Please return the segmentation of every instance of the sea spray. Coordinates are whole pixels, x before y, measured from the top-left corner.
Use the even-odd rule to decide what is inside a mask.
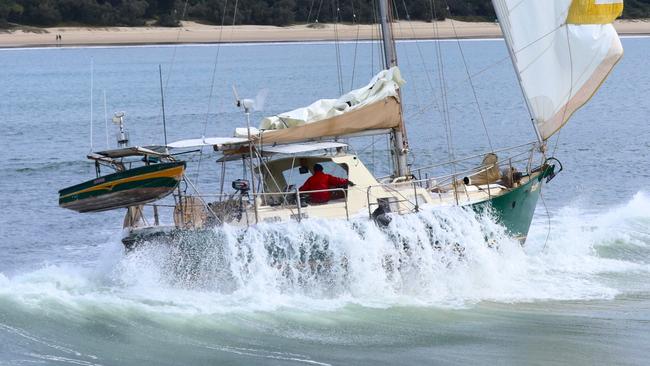
[[[306,220],[301,223],[263,224],[246,229],[227,226],[213,231],[208,235],[188,235],[173,245],[151,242],[125,254],[117,240],[106,247],[106,254],[92,270],[72,265],[51,265],[39,270],[10,276],[0,275],[0,308],[10,303],[53,312],[104,312],[108,313],[207,314],[274,310],[285,308],[308,311],[333,310],[352,304],[374,307],[406,306],[465,307],[481,301],[516,302],[547,300],[576,300],[610,298],[629,289],[630,279],[639,277],[639,287],[650,270],[642,258],[625,257],[628,248],[649,249],[650,197],[640,192],[627,204],[601,212],[586,212],[575,207],[564,208],[552,218],[551,237],[544,247],[547,230],[545,217],[537,217],[526,246],[522,247],[488,216],[480,216],[462,209],[439,210],[427,209],[417,214],[395,217],[388,228],[380,228],[368,221],[332,221]]]
[[[583,293],[585,286],[592,286],[595,291],[602,290],[605,297],[609,293],[611,297],[620,292],[614,288],[623,288],[628,291],[645,288],[650,267],[648,260],[650,256],[650,195],[642,191],[634,195],[628,203],[603,210],[586,209],[579,204],[572,204],[562,208],[552,216],[549,224],[546,218],[538,217],[534,222],[525,249],[532,268],[542,268],[544,274],[536,277],[555,281],[558,277],[565,278],[561,286],[566,289],[576,288],[576,292]],[[619,281],[623,275],[626,279],[624,284]]]
[[[127,255],[121,264],[119,277],[130,281],[138,278],[165,286],[206,290],[220,293],[249,292],[304,295],[315,298],[333,298],[344,296],[363,298],[376,294],[398,297],[404,295],[434,298],[450,290],[438,288],[441,278],[454,271],[462,271],[458,267],[483,266],[501,257],[500,251],[520,251],[518,243],[508,237],[501,226],[497,225],[487,216],[477,216],[473,212],[459,208],[448,208],[443,210],[431,209],[417,214],[395,217],[388,228],[381,228],[366,220],[351,222],[344,221],[308,220],[298,223],[264,224],[245,229],[226,226],[210,232],[189,233],[176,238],[172,244],[153,242],[146,243]],[[146,273],[140,273],[144,268],[152,268]]]

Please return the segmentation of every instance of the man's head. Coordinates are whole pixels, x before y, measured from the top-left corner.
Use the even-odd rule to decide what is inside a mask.
[[[314,163],[313,169],[314,173],[318,172],[322,172],[323,170],[323,166],[317,163],[315,165]]]

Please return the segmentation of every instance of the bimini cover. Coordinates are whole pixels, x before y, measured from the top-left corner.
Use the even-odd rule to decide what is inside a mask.
[[[390,97],[397,98],[399,87],[405,83],[397,67],[393,67],[377,74],[366,86],[352,91],[344,95],[337,99],[322,99],[317,101],[306,107],[300,108],[274,116],[264,118],[261,123],[260,129],[267,130],[277,130],[295,127],[328,119],[361,109],[372,104],[385,100]]]
[[[533,117],[543,139],[547,139],[560,129],[575,111],[588,101],[608,75],[623,53],[621,43],[612,23],[623,11],[623,0],[492,0],[507,44],[512,53],[512,58]]]

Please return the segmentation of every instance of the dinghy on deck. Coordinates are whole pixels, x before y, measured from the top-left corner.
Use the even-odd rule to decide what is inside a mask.
[[[59,191],[59,206],[79,212],[96,212],[109,210],[148,203],[163,198],[171,193],[178,185],[185,169],[185,162],[174,162],[144,166],[103,176]]]
[[[182,161],[174,161],[168,154],[158,152],[150,148],[131,147],[89,154],[88,158],[95,161],[98,174],[97,178],[59,190],[59,206],[69,209],[79,212],[97,212],[121,208],[153,202],[167,196],[177,187],[183,176],[186,164]],[[142,157],[142,160],[146,165],[126,170],[126,166],[132,164],[121,159],[132,156]],[[117,172],[99,177],[99,164],[111,166]],[[169,160],[164,163],[160,160]]]

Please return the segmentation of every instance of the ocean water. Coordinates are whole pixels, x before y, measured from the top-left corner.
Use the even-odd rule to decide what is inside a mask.
[[[333,43],[24,49],[0,50],[0,153],[2,206],[0,214],[0,365],[44,364],[107,365],[269,365],[576,364],[646,365],[650,355],[650,129],[648,125],[650,84],[646,63],[650,56],[650,38],[624,38],[626,55],[592,101],[577,113],[550,148],[566,167],[544,190],[526,245],[522,247],[487,217],[478,217],[463,210],[432,210],[397,219],[384,231],[367,222],[320,222],[258,226],[245,231],[224,227],[210,239],[186,237],[180,249],[148,244],[126,255],[120,243],[122,211],[81,215],[57,207],[57,189],[94,177],[94,168],[84,157],[91,150],[114,145],[113,125],[106,138],[104,96],[108,115],[125,110],[132,142],[138,145],[163,142],[158,67],[162,66],[169,140],[231,134],[234,127],[244,126],[244,115],[233,106],[232,84],[242,96],[255,97],[261,89],[269,90],[264,109],[253,114],[255,120],[363,85],[379,68],[377,43],[341,43],[339,59]],[[535,138],[503,42],[498,40],[441,42],[444,81],[452,128],[454,155],[465,156],[490,149],[458,47],[463,51],[493,148],[530,142]],[[402,90],[414,165],[440,163],[449,157],[439,106],[442,96],[434,42],[399,42],[400,65],[407,84]],[[389,169],[379,154],[386,149],[384,141],[371,148],[363,140],[354,146],[367,164],[379,175]],[[205,151],[199,181],[207,189],[216,189],[214,158]],[[283,261],[274,261],[267,253],[271,246],[282,249]],[[305,256],[320,256],[315,267],[302,265]],[[90,137],[92,75],[93,133]],[[486,235],[495,245],[485,246]]]

